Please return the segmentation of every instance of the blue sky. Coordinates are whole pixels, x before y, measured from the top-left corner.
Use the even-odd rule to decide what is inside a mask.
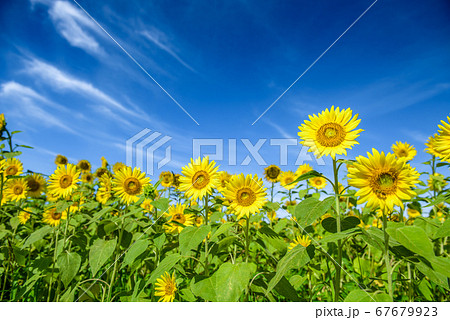
[[[394,141],[406,141],[418,148],[418,156],[413,162],[419,169],[428,156],[423,152],[425,139],[437,130],[437,123],[449,114],[450,87],[450,4],[446,0],[400,1],[379,0],[256,124],[251,125],[260,115],[373,1],[274,1],[240,0],[218,1],[105,1],[82,0],[77,1],[197,121],[199,126],[157,86],[73,1],[33,0],[9,0],[0,3],[0,112],[5,112],[10,128],[24,131],[16,136],[16,143],[31,145],[35,150],[25,150],[21,158],[26,168],[48,174],[54,170],[53,160],[56,154],[64,154],[73,162],[83,159],[90,160],[97,168],[103,155],[112,163],[125,160],[125,141],[146,127],[171,137],[172,160],[161,169],[179,172],[192,156],[192,138],[224,139],[225,161],[218,161],[222,168],[231,172],[260,173],[264,169],[253,160],[246,166],[238,166],[249,155],[240,139],[248,139],[254,145],[259,139],[296,138],[298,127],[309,114],[317,113],[332,105],[351,108],[360,115],[363,132],[356,147],[349,154],[350,158],[367,152],[373,147],[387,152]],[[260,152],[267,164],[280,162],[279,147],[270,145],[267,139]],[[237,166],[228,166],[228,139],[237,139]],[[281,168],[295,170],[295,162],[301,146],[289,146],[288,165]],[[319,171],[330,173],[331,159],[324,159],[326,165],[318,167],[315,161],[309,162]],[[158,160],[165,156],[162,148],[154,155]]]

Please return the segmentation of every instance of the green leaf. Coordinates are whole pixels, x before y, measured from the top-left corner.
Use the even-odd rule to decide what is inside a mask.
[[[220,226],[213,234],[210,239],[210,241],[214,241],[217,240],[220,235],[225,233],[232,227],[234,223],[230,222],[226,222],[226,223],[220,225]]]
[[[431,280],[431,281],[440,286],[448,290],[449,290],[448,278],[444,275],[434,270],[423,262],[421,261],[415,264],[418,270]]]
[[[71,252],[66,252],[68,253],[63,253],[58,256],[57,260],[57,264],[60,270],[61,279],[65,287],[67,287],[73,279],[76,276],[81,264],[81,257],[77,253]]]
[[[157,268],[152,272],[149,280],[147,281],[147,285],[155,283],[156,280],[167,271],[168,272],[170,273],[170,271],[181,258],[180,254],[176,253],[168,256],[160,262]]]
[[[270,281],[268,285],[267,292],[268,293],[274,288],[285,274],[290,270],[294,268],[298,269],[302,267],[310,261],[310,256],[306,248],[300,245],[297,245],[291,250],[278,262],[275,275]]]
[[[361,289],[355,289],[348,294],[344,301],[345,302],[392,302],[389,295],[385,294],[386,293],[371,294]]]
[[[161,212],[158,212],[158,215],[162,214],[167,211],[169,206],[169,201],[171,201],[167,198],[160,198],[156,200],[151,202],[151,204]]]
[[[153,241],[154,244],[159,251],[161,250],[165,242],[166,238],[166,237],[165,233],[163,233],[159,236],[154,238]]]
[[[117,243],[117,239],[110,240],[96,239],[90,249],[89,254],[89,264],[92,272],[92,276],[95,277],[100,268],[104,265],[114,252]]]
[[[297,302],[301,301],[296,291],[289,281],[283,276],[276,286],[274,288],[275,291],[279,294],[283,296],[291,301]],[[272,279],[275,275],[275,272],[265,275],[268,280]]]
[[[430,258],[427,258],[430,262],[433,269],[449,278],[450,278],[450,259],[446,257],[434,257]]]
[[[53,229],[51,226],[48,225],[43,227],[42,228],[37,230],[30,235],[30,236],[25,242],[23,246],[23,247],[27,247],[39,240],[43,239],[46,235],[50,233]]]
[[[306,226],[312,224],[316,220],[325,214],[331,207],[335,200],[334,197],[329,197],[321,201],[312,197],[311,197],[304,200],[295,207],[295,217],[297,218],[297,222],[302,226]]]
[[[309,179],[315,177],[320,177],[324,176],[320,173],[314,170],[312,170],[298,177],[294,182],[290,183],[291,184],[297,184],[297,182]]]
[[[342,219],[341,217],[341,231],[343,231],[351,229],[356,227],[361,222],[358,217],[354,216],[348,216]],[[326,231],[333,233],[337,233],[337,222],[336,218],[332,217],[327,217],[329,218],[326,218],[322,221],[322,225]]]
[[[197,296],[199,296],[208,301],[217,302],[237,302],[250,281],[253,275],[256,271],[256,264],[248,263],[231,264],[229,261],[220,266],[218,270],[210,277],[197,282],[191,282],[191,291]]]
[[[14,218],[13,216],[10,220],[10,224],[13,230],[14,229],[18,229],[16,228],[20,225],[20,221],[19,218],[15,216]]]
[[[19,151],[14,151],[16,152],[10,152],[2,153],[2,156],[6,159],[7,159],[20,156],[23,153]]]
[[[408,249],[426,258],[430,258],[434,257],[433,246],[431,242],[428,238],[424,230],[418,227],[414,226],[404,226],[406,227],[394,228],[387,228],[386,231],[387,233],[401,244]]]
[[[448,237],[450,236],[450,219],[446,220],[445,220],[441,227],[434,233],[433,239]]]
[[[349,229],[351,230],[346,230],[339,233],[336,233],[329,235],[326,236],[319,241],[321,244],[325,244],[331,242],[336,242],[339,240],[347,238],[347,237],[355,235],[359,233],[360,231],[356,229]]]
[[[123,262],[123,266],[125,266],[133,263],[136,258],[144,252],[145,252],[149,245],[150,245],[150,241],[147,239],[139,239],[130,247],[129,248],[125,255]]]
[[[180,251],[181,255],[189,255],[191,249],[196,249],[199,244],[204,240],[210,231],[211,228],[210,225],[203,225],[199,228],[191,226],[185,228],[180,232],[179,239],[179,243]]]

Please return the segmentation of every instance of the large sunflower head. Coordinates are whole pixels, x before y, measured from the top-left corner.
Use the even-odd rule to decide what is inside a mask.
[[[326,179],[323,177],[314,177],[309,179],[309,182],[311,186],[317,189],[323,189],[327,184]]]
[[[174,176],[172,172],[168,171],[164,171],[160,173],[159,178],[161,180],[161,184],[162,186],[167,188],[172,186],[173,180],[174,180]]]
[[[450,116],[448,116],[447,119],[448,123],[443,120],[441,120],[442,125],[438,125],[440,129],[439,131],[438,129],[438,134],[435,139],[435,148],[437,152],[441,155],[441,159],[442,161],[446,161],[450,160]]]
[[[235,211],[238,220],[243,217],[247,217],[260,211],[260,210],[267,201],[266,196],[265,187],[264,189],[262,180],[256,175],[248,175],[246,176],[242,173],[230,181],[227,186],[227,190],[224,192],[224,196],[230,201],[230,208]]]
[[[115,175],[113,182],[113,187],[112,189],[118,197],[120,197],[121,201],[129,204],[138,201],[140,195],[142,195],[145,187],[150,183],[150,178],[146,177],[144,172],[141,172],[139,168],[130,169],[132,168],[127,166],[118,171]]]
[[[272,182],[274,183],[278,181],[280,176],[281,170],[277,165],[270,165],[264,169],[264,172],[265,178],[268,182]]]
[[[25,179],[17,178],[19,179],[11,179],[7,181],[5,187],[6,187],[3,192],[4,192],[4,196],[7,200],[12,201],[18,201],[22,199],[26,199],[28,187],[26,182]]]
[[[80,174],[75,165],[71,164],[67,164],[67,166],[58,166],[54,173],[49,177],[48,192],[54,196],[58,198],[66,198],[75,191],[78,186],[77,184],[80,180],[79,178]]]
[[[161,298],[157,301],[160,302],[173,302],[173,301],[175,297],[175,293],[177,290],[176,281],[174,273],[173,272],[172,277],[168,272],[164,272],[166,273],[159,278],[158,278],[155,285],[155,291],[154,295],[156,296],[160,296]]]
[[[67,219],[67,213],[66,211],[62,212],[63,213],[57,211],[56,207],[51,207],[44,212],[43,217],[43,222],[53,226],[58,226],[61,222],[61,220],[63,220]]]
[[[59,166],[60,165],[64,165],[68,164],[68,161],[67,157],[66,157],[62,155],[58,154],[55,159],[55,164]]]
[[[283,171],[280,176],[279,179],[281,186],[286,189],[289,190],[293,189],[296,185],[297,184],[293,183],[297,178],[296,174],[291,171]]]
[[[193,200],[201,199],[207,195],[212,193],[214,188],[219,187],[219,178],[215,161],[209,161],[209,157],[204,157],[203,159],[199,158],[195,160],[191,159],[191,162],[186,166],[182,168],[183,177],[180,177],[180,190],[185,192],[185,195]]]
[[[416,156],[417,152],[414,146],[410,145],[407,143],[396,141],[397,142],[391,146],[392,150],[397,158],[405,161],[409,161],[413,159]]]
[[[193,214],[189,214],[185,213],[186,205],[179,204],[175,205],[169,206],[168,213],[165,215],[170,217],[170,218],[164,228],[166,232],[173,233],[180,233],[184,227],[194,225],[194,220],[195,218]]]
[[[89,161],[85,160],[80,160],[77,164],[77,168],[83,173],[89,173],[91,170],[91,165]]]
[[[30,211],[31,213],[31,208],[27,207],[23,209],[22,209],[20,213],[18,214],[18,218],[20,222],[20,223],[24,225],[29,220],[31,216]]]
[[[384,211],[392,212],[395,205],[404,207],[402,200],[410,200],[416,193],[412,190],[418,182],[419,175],[416,170],[402,160],[397,159],[394,154],[380,152],[372,148],[372,154],[368,153],[368,158],[361,156],[357,157],[353,168],[349,168],[349,185],[360,189],[355,193],[359,198],[357,203],[362,203],[367,202],[367,206],[374,209],[380,208]]]
[[[3,174],[6,176],[14,176],[19,175],[23,173],[23,165],[20,160],[19,160],[15,158],[11,158],[7,159],[4,165]]]
[[[291,242],[288,248],[288,251],[292,250],[294,248],[298,245],[300,245],[304,247],[308,247],[311,243],[311,239],[306,235],[302,235],[304,236],[299,236]]]
[[[313,169],[309,164],[305,163],[305,164],[300,165],[297,169],[295,173],[295,175],[299,177],[300,176],[309,172],[313,170]]]
[[[309,116],[309,121],[307,120],[299,127],[300,131],[298,134],[300,138],[300,143],[310,148],[309,151],[313,152],[318,157],[329,155],[334,159],[336,155],[347,154],[346,149],[351,149],[354,145],[359,143],[355,140],[363,130],[359,129],[355,130],[360,121],[357,114],[352,119],[352,110],[349,108],[344,110],[336,109],[332,106],[330,110],[327,109],[318,115]]]
[[[36,197],[34,198],[40,197],[43,192],[45,191],[46,187],[46,182],[44,178],[39,174],[34,173],[31,175],[27,176],[25,180],[26,180],[28,187],[27,195],[31,197]]]
[[[438,158],[443,158],[444,156],[444,155],[437,151],[436,148],[436,139],[438,135],[437,133],[432,136],[430,136],[425,144],[427,148],[425,148],[425,151],[430,154]]]

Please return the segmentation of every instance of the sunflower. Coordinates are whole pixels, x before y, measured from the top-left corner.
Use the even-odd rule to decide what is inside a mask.
[[[91,165],[89,161],[85,160],[80,160],[77,164],[77,169],[81,171],[83,173],[89,173],[91,170]]]
[[[61,222],[61,220],[63,220],[67,219],[67,212],[65,211],[61,213],[57,211],[56,207],[53,207],[46,210],[43,215],[43,222],[53,226],[58,226]]]
[[[396,141],[397,142],[391,146],[392,150],[397,158],[407,161],[411,160],[416,156],[417,152],[415,148],[407,143]]]
[[[231,179],[231,175],[228,172],[224,171],[220,171],[219,173],[218,171],[219,182],[220,182],[218,187],[217,187],[219,191],[223,193],[226,189],[227,184],[229,183]]]
[[[438,129],[438,135],[436,136],[435,143],[435,148],[438,153],[442,155],[441,159],[442,161],[446,161],[450,160],[450,116],[448,116],[447,119],[448,123],[443,120],[441,120],[442,125],[438,125],[440,129],[439,131]]]
[[[194,223],[194,218],[193,214],[185,214],[186,205],[178,204],[175,206],[173,205],[169,207],[168,212],[166,215],[171,217],[170,218],[167,223],[164,227],[165,231],[169,233],[180,233],[184,227],[188,226],[192,226]]]
[[[285,203],[286,207],[290,206],[294,206],[298,203],[297,202],[296,200],[287,200]]]
[[[1,113],[0,116],[0,131],[2,131],[6,125],[5,116],[4,118],[4,113]]]
[[[153,212],[154,206],[150,203],[152,203],[152,200],[150,199],[145,199],[140,206],[142,209],[143,207],[144,212],[151,213]]]
[[[304,236],[299,236],[295,239],[289,244],[288,251],[292,250],[294,248],[298,245],[300,245],[304,247],[308,247],[311,243],[311,242],[310,238],[306,235],[302,235]]]
[[[218,167],[215,167],[215,161],[209,161],[209,157],[205,157],[201,160],[200,157],[196,160],[191,159],[191,162],[186,166],[182,168],[183,177],[180,177],[180,190],[185,192],[185,195],[193,200],[200,199],[213,192],[213,189],[219,186]]]
[[[203,223],[203,217],[201,216],[197,216],[194,221],[195,225],[198,227],[200,227]]]
[[[49,177],[49,181],[48,190],[52,195],[58,198],[65,198],[69,196],[77,188],[77,184],[80,180],[79,178],[80,174],[75,165],[71,164],[67,164],[67,166],[58,166],[54,173]]]
[[[160,296],[161,298],[157,301],[160,302],[173,302],[173,301],[175,297],[175,292],[177,291],[176,280],[173,272],[172,276],[167,272],[166,271],[164,275],[163,275],[158,279],[157,280],[155,284],[155,291],[154,295],[156,296]]]
[[[351,149],[355,144],[359,144],[356,140],[362,129],[355,130],[361,119],[357,119],[358,115],[355,115],[352,119],[352,110],[349,108],[344,110],[336,109],[332,106],[330,110],[327,109],[318,115],[309,116],[309,121],[307,120],[299,127],[300,131],[298,134],[301,140],[300,143],[308,147],[318,157],[329,155],[334,159],[336,155],[347,154],[346,149]]]
[[[98,178],[102,177],[104,175],[110,175],[109,170],[103,167],[99,167],[101,168],[97,168],[94,174]]]
[[[323,189],[327,184],[326,179],[323,177],[314,177],[309,179],[309,182],[311,186],[316,188],[317,189]]]
[[[281,171],[281,169],[276,165],[271,165],[267,167],[264,170],[265,179],[269,182],[273,182],[274,183],[278,181]]]
[[[105,157],[102,156],[101,159],[102,164],[101,167],[103,168],[107,168],[108,164],[108,163]]]
[[[41,196],[41,194],[45,191],[46,187],[46,182],[44,178],[39,174],[33,173],[33,174],[26,177],[25,180],[27,183],[28,188],[27,192],[27,196],[34,197],[36,198]]]
[[[415,218],[420,216],[421,215],[420,211],[419,211],[415,209],[408,208],[407,213],[408,213],[408,217],[411,218]]]
[[[436,142],[435,142],[438,135],[439,134],[434,134],[434,136],[430,136],[425,144],[428,147],[424,150],[428,153],[434,156],[439,158],[443,158],[444,156],[444,155],[436,150]]]
[[[14,158],[9,158],[10,159],[7,159],[5,165],[4,163],[4,167],[3,172],[5,176],[15,176],[19,175],[23,173],[23,165],[18,159]]]
[[[180,183],[180,179],[181,175],[177,173],[173,175],[173,179],[172,186],[176,188],[177,189],[179,189]]]
[[[46,196],[46,200],[49,202],[56,202],[58,199],[58,197],[57,197],[51,193],[48,193],[47,191]]]
[[[67,157],[66,157],[62,155],[58,154],[55,159],[54,163],[59,166],[60,165],[64,165],[68,164],[68,160]]]
[[[6,159],[0,159],[0,174],[4,174],[3,173],[6,167]]]
[[[374,209],[379,208],[392,212],[394,205],[398,205],[403,208],[404,206],[402,200],[409,200],[416,194],[412,189],[418,182],[419,175],[417,171],[408,164],[402,160],[397,159],[394,154],[379,152],[375,149],[372,149],[372,154],[368,153],[368,158],[361,156],[357,157],[353,168],[349,168],[349,185],[360,189],[355,193],[359,198],[357,203],[362,203],[367,202],[367,206]]]
[[[6,182],[5,186],[4,195],[7,200],[12,201],[18,201],[22,199],[26,199],[27,191],[28,190],[27,183],[24,179],[18,178],[20,179],[11,179]]]
[[[21,209],[23,210],[19,213],[18,218],[20,222],[20,223],[24,225],[30,219],[31,215],[30,213],[31,209],[31,208],[26,207],[28,208]]]
[[[270,211],[268,212],[267,213],[267,218],[272,222],[277,220],[276,213],[276,211]]]
[[[308,164],[303,164],[298,167],[295,173],[296,176],[300,177],[300,176],[309,172],[313,170],[313,168]]]
[[[114,164],[113,167],[113,172],[116,173],[117,173],[126,166],[125,164],[121,162],[118,162]]]
[[[93,174],[89,173],[84,173],[81,178],[82,182],[89,184],[92,184],[93,183],[95,178]]]
[[[134,170],[127,166],[123,168],[115,174],[113,181],[113,186],[112,190],[116,193],[115,194],[121,198],[121,200],[127,204],[138,201],[139,197],[143,192],[144,188],[148,185],[151,180],[147,177],[145,177],[145,173],[140,171],[140,169],[135,167]]]
[[[428,180],[428,185],[430,190],[435,191],[441,191],[447,184],[447,183],[444,179],[444,175],[435,172],[434,174],[431,174]]]
[[[238,220],[243,217],[247,217],[260,211],[260,210],[266,202],[266,188],[264,188],[262,180],[256,175],[249,175],[245,176],[242,172],[237,178],[230,181],[227,186],[227,190],[224,192],[224,196],[230,201],[230,208],[235,211]]]
[[[297,176],[291,171],[285,171],[281,173],[279,179],[281,186],[288,190],[289,190],[293,189],[296,185],[297,184],[293,183],[297,178]]]
[[[168,171],[162,171],[159,176],[159,180],[161,180],[161,184],[162,186],[167,188],[171,186],[173,182],[174,178],[172,172]]]

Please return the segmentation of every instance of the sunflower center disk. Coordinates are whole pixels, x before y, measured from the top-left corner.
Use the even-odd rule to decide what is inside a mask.
[[[278,176],[280,172],[280,169],[279,169],[275,167],[272,167],[268,169],[267,172],[268,177],[272,179],[276,179]]]
[[[371,184],[374,191],[378,197],[382,199],[386,199],[387,197],[388,196],[396,192],[397,186],[397,174],[394,172],[383,172],[376,176],[375,177]]]
[[[38,182],[35,180],[28,180],[27,183],[29,190],[33,192],[38,190],[40,186],[39,182]]]
[[[342,126],[336,123],[328,123],[321,126],[317,132],[316,138],[319,144],[326,147],[335,147],[340,145],[344,140],[346,136],[346,132]]]
[[[22,194],[24,190],[22,186],[17,185],[13,187],[13,193],[16,195],[20,195]]]
[[[52,219],[57,220],[59,220],[61,217],[61,213],[57,212],[55,211],[57,210],[54,211],[51,213]]]
[[[130,177],[126,179],[124,183],[124,189],[127,194],[134,195],[139,194],[142,188],[140,183],[139,180],[133,177]]]
[[[197,189],[202,189],[207,186],[210,181],[210,178],[208,173],[202,170],[197,172],[196,172],[192,179],[193,183],[193,187]]]
[[[174,290],[174,287],[172,283],[167,283],[165,286],[165,291],[166,295],[172,295]]]
[[[186,220],[185,216],[183,214],[179,214],[179,213],[173,216],[172,220],[182,224],[184,224]]]
[[[249,188],[243,188],[237,191],[237,201],[239,205],[244,206],[249,206],[253,204],[255,202],[256,198],[254,191]]]
[[[60,178],[59,183],[60,181],[60,187],[63,188],[68,188],[72,183],[72,177],[69,175],[64,175]]]
[[[6,169],[6,174],[9,175],[16,175],[18,171],[18,168],[14,166],[11,166]]]

